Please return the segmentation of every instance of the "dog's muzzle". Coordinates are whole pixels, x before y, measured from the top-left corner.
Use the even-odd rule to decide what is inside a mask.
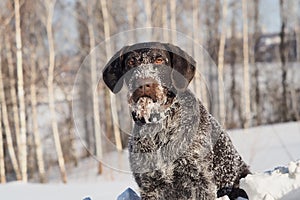
[[[137,69],[135,73],[130,81],[129,88],[128,101],[133,119],[137,124],[142,125],[152,123],[156,123],[163,119],[165,111],[169,104],[171,99],[175,98],[175,93],[173,92],[167,87],[162,85],[162,80],[160,80],[159,71],[153,70],[150,65],[149,68],[143,68]]]

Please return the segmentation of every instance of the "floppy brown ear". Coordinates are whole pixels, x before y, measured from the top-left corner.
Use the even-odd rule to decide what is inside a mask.
[[[123,63],[123,53],[127,46],[125,46],[114,55],[107,64],[104,68],[102,72],[103,74],[103,79],[105,83],[112,92],[116,94],[117,93],[122,89],[123,83],[124,68]]]
[[[190,82],[193,78],[195,74],[196,61],[184,51],[178,47],[171,44],[165,44],[166,48],[169,52],[171,59],[171,64],[173,69],[171,77],[172,79],[173,84],[176,89],[180,91],[185,90]]]

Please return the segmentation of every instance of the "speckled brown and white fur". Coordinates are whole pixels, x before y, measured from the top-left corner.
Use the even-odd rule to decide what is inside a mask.
[[[218,196],[228,195],[231,199],[235,199],[239,194],[239,180],[250,173],[247,166],[234,147],[228,135],[208,112],[202,104],[191,92],[187,87],[195,72],[195,61],[183,51],[174,45],[154,42],[155,43],[142,43],[122,48],[108,63],[103,72],[103,78],[108,87],[115,93],[120,91],[124,81],[128,89],[128,103],[135,123],[128,143],[130,165],[135,179],[140,189],[142,200],[213,200]],[[159,57],[159,62],[155,61]]]
[[[194,96],[188,89],[183,93],[178,94],[170,108],[166,114],[167,117],[161,123],[153,124],[148,124],[141,126],[135,125],[132,136],[129,143],[130,161],[132,170],[136,181],[139,185],[142,199],[160,200],[167,199],[206,199],[211,200],[216,198],[217,189],[224,189],[229,190],[234,187],[238,187],[239,179],[245,176],[249,173],[248,168],[233,146],[226,132],[220,126],[216,120],[209,114],[201,103]]]

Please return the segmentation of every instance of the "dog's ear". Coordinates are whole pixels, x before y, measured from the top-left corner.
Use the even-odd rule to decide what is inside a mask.
[[[193,78],[195,74],[196,61],[184,51],[178,47],[171,44],[165,44],[166,48],[169,52],[171,59],[171,64],[173,69],[171,77],[172,79],[173,84],[176,89],[180,91],[185,90],[190,82]]]
[[[124,80],[123,81],[124,69],[124,61],[123,63],[124,57],[124,53],[127,46],[125,46],[114,55],[107,64],[104,68],[102,74],[103,72],[103,79],[105,83],[114,94],[118,93],[122,88]]]

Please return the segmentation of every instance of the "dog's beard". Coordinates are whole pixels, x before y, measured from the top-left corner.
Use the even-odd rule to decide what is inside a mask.
[[[172,104],[176,95],[173,91],[169,90],[168,89],[161,86],[159,86],[157,90],[155,95],[145,96],[141,96],[136,100],[135,101],[130,92],[128,96],[129,98],[129,105],[133,120],[139,125],[150,124],[160,123],[166,116],[166,113]],[[151,98],[151,96],[155,96],[155,98]]]
[[[132,112],[132,116],[134,121],[141,124],[141,125],[146,124],[153,123],[157,123],[163,119],[164,117],[164,112],[166,108],[165,103],[166,105],[167,99],[166,97],[162,100],[156,102],[152,99],[148,97],[140,97],[138,101],[136,103],[130,104],[130,108]]]
[[[172,68],[164,65],[159,67],[151,64],[146,65],[142,65],[134,69],[129,73],[126,81],[129,93],[128,94],[128,101],[132,116],[133,120],[139,125],[158,123],[165,118],[165,112],[171,104],[176,92],[175,93],[171,87],[170,73],[171,75]],[[148,88],[144,90],[145,91],[138,89],[148,84]]]

